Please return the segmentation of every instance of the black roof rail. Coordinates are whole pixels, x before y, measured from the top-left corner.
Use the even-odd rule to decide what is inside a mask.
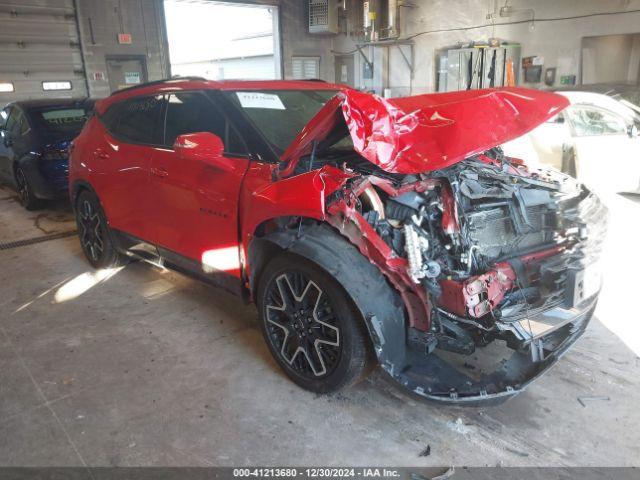
[[[180,80],[191,81],[207,81],[207,79],[203,77],[195,76],[174,76],[174,77],[143,83],[120,89],[113,91],[112,95],[114,94],[146,87],[161,84],[170,81]]]
[[[327,81],[322,79],[316,78],[306,78],[308,79],[303,79],[303,81],[316,82],[328,83]]]

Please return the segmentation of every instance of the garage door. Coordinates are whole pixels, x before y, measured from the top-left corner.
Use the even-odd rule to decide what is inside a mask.
[[[73,0],[0,0],[0,106],[12,100],[49,97],[76,97],[87,96]]]

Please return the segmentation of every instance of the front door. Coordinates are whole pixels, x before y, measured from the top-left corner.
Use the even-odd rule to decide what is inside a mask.
[[[107,73],[111,92],[124,88],[147,82],[146,65],[144,57],[120,57],[112,56],[107,58]]]
[[[168,262],[205,276],[228,288],[234,288],[225,282],[240,278],[238,223],[238,201],[241,185],[249,163],[244,146],[232,126],[203,92],[186,92],[170,94],[167,107],[164,147],[155,149],[151,167],[152,199],[155,206],[155,240],[161,254]],[[173,148],[176,138],[183,133],[210,132],[220,137],[225,145],[225,157],[230,160],[223,169],[206,160],[189,160],[178,157]]]

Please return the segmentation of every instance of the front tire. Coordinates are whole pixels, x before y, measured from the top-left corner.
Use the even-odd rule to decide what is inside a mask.
[[[361,377],[366,370],[369,357],[366,328],[352,301],[338,282],[327,273],[311,262],[301,257],[286,253],[274,258],[266,267],[259,281],[257,298],[262,332],[271,353],[285,373],[299,386],[316,393],[326,393],[334,391],[353,383]]]
[[[104,214],[97,196],[92,192],[85,190],[78,195],[75,209],[76,213],[76,223],[82,249],[85,256],[91,265],[95,268],[110,268],[115,267],[123,263],[122,258],[116,249]]]
[[[18,195],[22,206],[26,209],[30,211],[41,209],[43,206],[43,202],[35,196],[33,189],[25,173],[21,167],[17,167],[15,171],[15,177]]]

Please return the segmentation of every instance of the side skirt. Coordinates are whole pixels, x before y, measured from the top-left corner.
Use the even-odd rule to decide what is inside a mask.
[[[111,229],[118,250],[123,254],[137,258],[157,266],[162,266],[174,270],[238,296],[248,303],[248,296],[241,279],[221,270],[209,271],[204,271],[201,263],[170,250],[155,245],[119,230]]]

